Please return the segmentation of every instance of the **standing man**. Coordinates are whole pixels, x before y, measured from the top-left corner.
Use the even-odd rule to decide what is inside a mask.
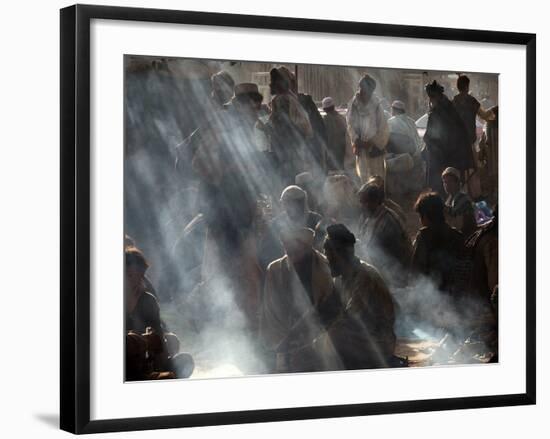
[[[387,152],[386,160],[387,176],[386,183],[387,185],[386,190],[394,194],[403,194],[418,191],[424,187],[425,181],[425,164],[421,153],[422,145],[422,141],[418,133],[415,121],[407,115],[404,102],[398,100],[394,100],[391,106],[392,117],[388,120],[389,132],[389,140],[386,148]]]
[[[331,97],[325,97],[322,101],[322,107],[326,114],[323,119],[326,128],[327,138],[327,171],[343,171],[345,168],[348,151],[351,152],[351,146],[347,130],[346,119],[336,111],[334,102]]]
[[[271,128],[271,146],[278,166],[281,188],[293,183],[296,175],[305,171],[304,156],[308,148],[308,143],[313,136],[313,130],[307,113],[300,103],[298,98],[292,89],[292,85],[294,80],[291,72],[284,67],[274,68],[270,71],[270,90],[273,97],[271,101],[271,112],[268,124]]]
[[[430,110],[424,140],[428,154],[428,187],[437,192],[443,197],[444,193],[441,178],[442,171],[449,166],[457,169],[463,174],[474,166],[472,149],[465,126],[456,109],[444,93],[444,87],[434,81],[424,86],[430,101]]]
[[[473,146],[477,140],[476,127],[476,117],[478,116],[484,120],[488,121],[494,119],[494,116],[490,110],[485,111],[477,99],[469,93],[470,78],[465,75],[460,75],[457,80],[457,88],[459,92],[453,99],[453,104],[464,123],[467,132],[469,143]]]
[[[472,149],[473,154],[477,156],[475,146],[477,141],[476,118],[478,117],[486,121],[494,120],[494,114],[489,110],[485,111],[481,106],[477,99],[469,93],[470,79],[465,75],[460,75],[457,80],[457,86],[459,93],[453,97],[453,104],[461,118],[465,126],[467,133],[470,146]],[[469,184],[472,188],[477,187],[481,184],[479,172],[471,175],[468,170],[464,176],[464,181],[470,180]],[[474,167],[476,167],[477,160],[474,160]],[[472,193],[476,190],[474,189]]]
[[[335,350],[345,369],[356,369],[379,368],[390,366],[395,347],[396,339],[394,331],[395,315],[393,298],[385,282],[375,268],[356,257],[354,252],[355,236],[342,224],[327,226],[327,237],[323,246],[332,274],[336,279],[336,286],[339,290],[343,307],[343,311],[329,327],[324,335],[318,338],[316,344],[322,352],[323,345]]]
[[[388,124],[378,97],[374,93],[376,86],[376,80],[367,74],[359,81],[359,90],[348,105],[347,121],[348,129],[356,159],[356,171],[363,184],[371,177],[377,174],[385,179],[385,150],[389,135]]]

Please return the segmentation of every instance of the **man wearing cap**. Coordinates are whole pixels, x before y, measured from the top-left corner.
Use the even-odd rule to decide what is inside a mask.
[[[348,131],[356,158],[356,171],[362,183],[366,182],[372,175],[379,175],[385,178],[385,150],[389,135],[388,124],[378,97],[374,93],[376,82],[374,78],[367,74],[359,81],[359,89],[348,105],[347,120]]]
[[[267,270],[260,314],[260,337],[271,361],[271,371],[276,372],[293,372],[318,370],[317,361],[314,355],[301,350],[302,347],[311,344],[313,337],[322,331],[325,312],[329,312],[335,306],[328,306],[335,298],[330,270],[326,258],[313,248],[314,232],[308,228],[285,227],[281,230],[279,236],[285,251],[284,256],[270,263]]]
[[[453,104],[457,110],[465,125],[470,143],[472,145],[476,142],[477,138],[476,127],[476,117],[479,117],[485,121],[494,120],[494,115],[491,110],[484,110],[478,100],[469,93],[470,80],[468,76],[464,75],[459,75],[456,83],[459,93],[453,97]]]
[[[387,153],[400,154],[407,153],[413,156],[422,147],[422,142],[416,128],[415,121],[406,114],[405,104],[401,100],[396,100],[392,102],[391,108],[392,116],[388,121],[389,131],[390,134],[387,149]]]
[[[354,252],[355,236],[342,224],[327,226],[327,236],[324,246],[324,250],[341,299],[343,310],[333,323],[329,325],[325,334],[317,339],[315,343],[322,352],[323,345],[328,346],[328,350],[335,349],[345,369],[381,368],[389,366],[393,356],[396,339],[394,331],[395,315],[393,298],[385,282],[375,268],[356,257]]]
[[[326,114],[323,119],[326,128],[327,138],[327,171],[343,171],[346,167],[346,162],[351,154],[351,147],[345,118],[336,111],[334,100],[330,97],[325,97],[322,101],[322,107]]]
[[[391,109],[392,115],[388,121],[389,131],[389,140],[386,148],[387,152],[386,158],[387,178],[387,190],[394,194],[404,193],[408,193],[421,190],[425,184],[425,163],[421,155],[422,141],[417,131],[415,121],[406,114],[405,104],[399,100],[394,100],[391,105]]]
[[[442,172],[442,178],[444,189],[447,195],[445,203],[445,209],[446,219],[449,225],[456,228],[463,233],[464,237],[467,238],[476,230],[477,226],[474,213],[473,202],[467,194],[460,190],[460,173],[456,168],[448,167]]]

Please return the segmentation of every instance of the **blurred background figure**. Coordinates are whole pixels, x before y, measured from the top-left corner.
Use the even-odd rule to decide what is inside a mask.
[[[322,101],[322,107],[325,112],[323,119],[326,128],[327,140],[327,171],[339,171],[341,172],[345,170],[350,159],[351,145],[347,129],[346,121],[345,117],[339,114],[335,107],[334,100],[330,97],[325,97]]]
[[[394,196],[401,196],[405,194],[417,192],[422,189],[425,181],[425,164],[421,152],[423,143],[420,137],[414,120],[406,114],[405,104],[399,100],[394,100],[391,106],[391,116],[388,121],[389,133],[389,140],[386,148],[387,152],[386,159],[386,191]]]

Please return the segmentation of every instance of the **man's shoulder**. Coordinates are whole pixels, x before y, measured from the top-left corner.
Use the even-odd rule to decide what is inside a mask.
[[[272,272],[275,271],[280,270],[282,266],[286,263],[287,256],[285,255],[268,264],[267,269],[268,272]]]
[[[157,299],[151,292],[145,291],[141,294],[140,300],[140,304],[147,308],[154,307],[159,308],[158,300]]]
[[[362,260],[360,261],[359,270],[359,276],[364,277],[362,278],[376,279],[380,278],[381,280],[381,275],[376,267]]]
[[[429,227],[423,226],[418,229],[418,230],[415,237],[415,241],[420,242],[418,241],[428,240],[433,236],[433,232]]]
[[[375,291],[380,291],[380,288],[388,288],[382,276],[376,267],[366,262],[361,260],[360,267],[358,272],[356,276],[356,281],[373,287]]]

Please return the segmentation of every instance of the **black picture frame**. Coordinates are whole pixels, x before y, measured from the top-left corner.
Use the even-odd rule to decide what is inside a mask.
[[[60,428],[76,434],[151,429],[338,417],[536,404],[536,317],[535,313],[536,201],[536,38],[535,34],[396,25],[213,13],[103,6],[76,5],[61,9],[60,31],[61,59],[60,65],[61,103],[60,123],[61,137],[61,283],[60,300],[61,327]],[[527,147],[526,236],[526,293],[526,393],[504,395],[389,402],[214,413],[189,414],[125,419],[90,420],[90,133],[90,23],[91,19],[121,20],[299,31],[328,33],[511,44],[526,46],[526,107],[527,111],[526,142]]]

